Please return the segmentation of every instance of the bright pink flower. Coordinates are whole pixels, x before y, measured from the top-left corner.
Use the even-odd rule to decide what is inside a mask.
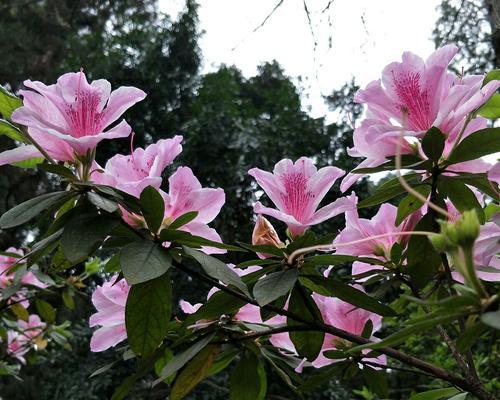
[[[24,85],[31,90],[23,90],[19,92],[23,97],[23,106],[12,113],[12,121],[27,126],[30,134],[55,160],[68,161],[73,160],[75,155],[80,156],[86,154],[88,150],[94,149],[101,140],[119,138],[128,136],[132,128],[123,120],[112,128],[105,131],[107,127],[117,121],[126,110],[139,101],[143,100],[146,95],[143,91],[133,87],[121,87],[111,93],[111,84],[106,80],[96,80],[89,84],[83,72],[67,73],[58,78],[57,83],[49,86],[37,81],[25,80]],[[8,157],[10,162],[23,160],[32,157],[34,153],[33,146],[24,146]]]
[[[91,351],[96,352],[100,352],[113,347],[127,338],[127,334],[125,324],[125,309],[128,293],[130,288],[124,278],[117,282],[118,275],[115,275],[111,280],[103,283],[102,286],[98,286],[92,295],[92,301],[97,310],[97,312],[90,316],[89,323],[89,327],[100,326],[93,334],[90,343]]]
[[[345,173],[341,169],[329,166],[317,170],[310,158],[302,157],[294,163],[288,159],[282,160],[275,165],[273,174],[256,168],[249,170],[249,174],[254,177],[278,209],[266,207],[259,202],[254,203],[254,211],[259,214],[269,215],[286,223],[292,235],[298,235],[305,231],[309,226],[315,225],[344,212],[355,208],[352,198],[346,197],[341,198],[317,210],[320,203],[336,180]]]
[[[443,155],[447,155],[462,128],[467,115],[485,103],[500,86],[500,81],[493,80],[481,88],[484,76],[470,76],[458,78],[447,72],[448,64],[457,52],[456,46],[449,45],[435,51],[425,62],[420,57],[408,52],[403,53],[402,62],[394,62],[385,67],[382,74],[382,80],[375,80],[356,93],[354,101],[367,104],[367,117],[355,131],[354,136],[355,146],[348,152],[352,156],[366,158],[359,167],[374,167],[383,163],[387,157],[395,155],[395,145],[403,129],[405,137],[421,138],[424,133],[433,126],[438,127],[447,137],[447,146]],[[485,172],[486,163],[468,163],[462,166],[453,166],[450,170],[467,170],[471,172]],[[347,190],[361,175],[348,174],[340,185],[343,191]],[[405,140],[402,144],[402,154],[412,153],[411,144]],[[478,125],[484,124],[483,119],[479,118],[475,129],[469,129],[462,138],[478,129]]]
[[[323,319],[325,323],[356,335],[361,335],[365,325],[370,319],[373,325],[373,332],[378,331],[381,327],[382,317],[378,315],[362,309],[357,308],[337,298],[327,297],[316,294],[312,294],[313,297],[321,313]],[[330,334],[325,334],[322,350],[318,357],[311,363],[317,368],[337,362],[336,360],[327,358],[323,353],[324,351],[337,349],[338,343],[344,340]],[[382,365],[386,364],[385,357],[379,357],[376,359],[367,359]]]
[[[162,182],[162,174],[165,169],[182,151],[182,136],[176,136],[173,138],[160,140],[144,149],[140,148],[135,149],[131,155],[116,155],[107,161],[103,173],[97,165],[92,174],[92,179],[97,183],[115,187],[134,196],[139,197],[143,189],[149,186],[159,189]]]

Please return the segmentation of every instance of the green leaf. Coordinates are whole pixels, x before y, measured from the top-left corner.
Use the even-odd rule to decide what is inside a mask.
[[[27,310],[24,306],[19,303],[15,303],[10,306],[10,309],[14,314],[18,320],[22,320],[27,322],[29,319],[29,314]]]
[[[461,392],[459,390],[453,387],[448,388],[436,389],[423,392],[414,395],[410,397],[410,400],[438,400],[446,397],[451,396]]]
[[[223,243],[217,242],[201,237],[193,235],[190,233],[185,231],[179,230],[163,229],[160,233],[160,241],[176,242],[185,245],[189,247],[196,248],[203,246],[208,246],[227,250],[240,252],[245,251],[239,247],[230,245]]]
[[[6,119],[10,119],[13,111],[22,106],[22,100],[6,89],[2,86],[0,86],[0,114]]]
[[[466,161],[478,159],[486,155],[492,154],[500,152],[500,128],[486,128],[473,133],[462,140],[453,151],[452,151],[447,160],[449,165],[459,163]]]
[[[37,312],[41,317],[42,319],[51,324],[55,323],[56,315],[56,311],[52,306],[51,304],[44,300],[40,299],[36,299],[35,301],[35,305],[37,310]]]
[[[54,164],[44,163],[40,165],[39,164],[39,168],[45,171],[50,173],[55,174],[68,179],[72,181],[76,179],[76,178],[72,171],[68,168],[64,166],[59,164]]]
[[[114,273],[119,271],[120,269],[120,253],[116,253],[110,258],[104,266],[104,272],[109,273]]]
[[[480,322],[476,322],[470,326],[468,326],[458,339],[456,343],[457,350],[462,353],[468,350],[473,344],[477,343],[481,333],[487,329],[486,325]]]
[[[408,263],[407,270],[411,277],[414,284],[419,288],[423,288],[436,273],[441,263],[441,258],[434,248],[434,247],[426,236],[422,236],[412,235],[408,243],[407,258]],[[432,215],[428,213],[418,222],[414,229],[416,231],[435,231],[435,226]],[[421,256],[425,254],[425,258]]]
[[[173,374],[179,370],[201,351],[204,347],[208,345],[215,335],[216,334],[211,333],[198,340],[191,346],[182,352],[175,355],[170,362],[168,362],[161,372],[160,377],[153,382],[153,386],[157,385]]]
[[[475,187],[485,194],[491,197],[492,199],[497,200],[498,196],[497,192],[493,188],[489,180],[488,179],[486,174],[476,174],[458,173],[458,175],[452,176],[446,176],[446,180],[458,180],[465,184],[470,185]]]
[[[89,201],[99,209],[101,209],[109,213],[113,213],[118,210],[118,203],[113,200],[107,198],[96,193],[92,192],[87,192],[87,197]]]
[[[374,265],[380,265],[382,261],[374,258],[364,257],[359,257],[348,255],[336,254],[331,255],[317,255],[304,258],[305,263],[312,265],[340,265],[356,261],[358,261]]]
[[[382,189],[376,190],[374,194],[365,199],[358,203],[358,208],[364,208],[380,204],[406,192],[406,190],[400,184],[388,187]],[[409,185],[415,187],[415,185],[411,184]]]
[[[10,163],[10,165],[20,168],[27,168],[25,169],[35,168],[39,166],[46,159],[43,157],[33,157],[35,158],[31,158],[24,160],[16,162]]]
[[[175,230],[188,223],[194,220],[198,215],[198,211],[190,211],[180,216],[173,221],[168,227],[168,229]]]
[[[71,192],[61,191],[59,192],[50,193],[39,196],[26,201],[5,212],[0,218],[0,229],[5,229],[15,227],[24,224],[32,219],[42,212],[61,204],[75,195]]]
[[[488,83],[491,81],[496,80],[500,80],[500,69],[496,69],[487,73],[484,79],[483,78],[482,87],[483,87]]]
[[[169,270],[172,265],[171,257],[167,254],[166,250],[159,245],[149,240],[142,239],[134,242],[124,247],[120,253],[120,265],[125,278],[129,284],[139,284],[159,277]]]
[[[257,356],[249,351],[246,351],[231,373],[230,382],[230,389],[229,400],[264,400],[266,395],[267,387],[267,381],[263,363]]]
[[[481,321],[485,324],[498,330],[500,330],[500,311],[490,311],[492,312],[487,312],[481,315]]]
[[[412,194],[408,194],[405,198],[402,199],[398,206],[397,213],[396,222],[396,226],[398,226],[410,215],[422,207],[423,202]],[[426,185],[415,188],[415,191],[419,193],[425,197],[429,196],[431,190],[431,186]]]
[[[157,233],[164,219],[165,207],[164,201],[160,193],[156,189],[151,186],[147,186],[141,193],[140,198],[140,203],[143,215],[151,232]]]
[[[422,139],[422,149],[425,155],[436,164],[439,160],[443,152],[445,146],[445,142],[446,136],[436,127],[431,127],[426,133]]]
[[[125,311],[125,320],[128,342],[134,353],[142,356],[151,354],[161,343],[167,332],[167,326],[169,322],[172,308],[172,303],[171,282],[169,273],[143,283],[132,285],[129,293],[127,299]]]
[[[461,212],[475,209],[481,223],[484,223],[485,219],[484,212],[475,194],[463,183],[458,180],[446,179],[446,176],[440,176],[438,184],[438,191],[448,197],[455,207]]]
[[[220,345],[208,345],[202,350],[184,367],[175,380],[171,390],[169,400],[180,400],[186,396],[193,388],[207,376],[216,357],[220,350]]]
[[[388,387],[387,374],[381,371],[375,370],[375,369],[365,365],[362,371],[363,377],[368,386],[370,390],[378,395],[382,398],[388,398]]]
[[[26,142],[26,141],[21,131],[15,126],[9,122],[3,119],[0,119],[0,135],[5,135],[13,140],[21,142]]]
[[[500,117],[500,95],[495,92],[490,99],[477,110],[477,114],[485,118],[492,119],[496,119]]]
[[[238,275],[237,273],[232,270],[224,263],[216,258],[199,251],[188,248],[190,247],[183,246],[184,252],[189,256],[196,260],[202,267],[206,274],[213,278],[222,282],[227,285],[232,285],[240,290],[241,292],[250,297],[250,294],[247,287]]]
[[[191,315],[189,319],[189,325],[192,321],[196,321],[202,319],[213,320],[223,314],[234,314],[243,306],[248,303],[227,293],[220,291],[216,291],[202,306],[196,313]]]
[[[302,332],[298,331],[289,333],[290,338],[299,356],[304,357],[311,361],[315,360],[320,352],[324,341],[324,333],[312,331],[308,332]],[[288,311],[295,314],[300,315],[305,319],[311,321],[322,321],[321,314],[316,304],[313,300],[312,297],[304,293],[303,289],[296,287],[293,290],[289,300]],[[294,320],[287,317],[287,325],[292,326],[299,324]]]
[[[321,276],[309,275],[300,276],[300,281],[311,290],[320,289],[323,295],[327,293],[327,295],[336,297],[356,307],[371,311],[383,316],[394,316],[398,314],[390,307],[378,301],[374,298],[359,290],[351,286],[334,279]]]
[[[273,301],[282,296],[286,295],[293,288],[298,276],[298,271],[295,269],[288,269],[290,270],[280,271],[269,274],[257,281],[253,289],[254,296],[261,307]]]
[[[63,253],[68,261],[73,265],[85,260],[97,250],[112,230],[119,222],[116,218],[109,214],[102,215],[95,213],[78,215],[68,221],[63,231],[61,238],[61,246]]]

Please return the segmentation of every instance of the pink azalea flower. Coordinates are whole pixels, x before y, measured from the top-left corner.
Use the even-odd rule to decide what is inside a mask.
[[[19,92],[23,97],[23,106],[12,113],[12,121],[27,126],[30,134],[47,152],[54,160],[67,161],[73,160],[75,156],[85,155],[89,150],[94,149],[101,140],[127,137],[131,131],[131,127],[123,120],[110,129],[104,130],[118,120],[125,111],[139,101],[143,100],[146,95],[143,91],[133,87],[121,87],[112,92],[110,83],[103,79],[94,81],[89,84],[83,72],[67,73],[58,78],[57,83],[49,86],[37,81],[26,80],[23,85],[32,90],[23,90]],[[0,158],[1,163],[19,161],[32,157],[36,153],[32,145],[22,147]]]
[[[0,288],[4,288],[8,286],[13,282],[15,274],[15,270],[13,270],[13,267],[16,263],[23,264],[26,262],[24,261],[19,262],[19,260],[24,254],[22,250],[11,247],[4,252],[19,255],[19,257],[4,255],[0,255]],[[30,271],[26,271],[21,278],[20,283],[27,285],[35,286],[41,288],[45,288],[48,286],[36,278],[34,274]]]
[[[35,345],[34,341],[40,336],[45,328],[46,324],[42,322],[39,316],[35,314],[29,316],[28,321],[18,320],[17,322],[19,331],[9,330],[7,333],[7,353],[18,359],[21,363],[25,364],[26,362],[24,355],[29,352],[31,348]]]
[[[346,226],[333,241],[333,245],[340,245],[336,251],[340,254],[344,254],[356,256],[367,256],[390,260],[390,251],[393,245],[397,242],[404,244],[408,242],[408,236],[401,236],[396,233],[411,231],[421,214],[419,211],[414,213],[396,228],[395,223],[397,212],[397,207],[387,203],[381,205],[378,212],[371,220],[359,218],[357,210],[346,212]],[[396,234],[351,245],[342,245],[342,244],[393,232]]]
[[[266,207],[259,202],[254,203],[254,211],[259,214],[269,215],[286,223],[292,235],[298,235],[302,233],[310,226],[315,225],[344,212],[355,208],[352,198],[346,197],[341,198],[317,210],[320,203],[336,180],[345,173],[341,169],[330,166],[317,170],[310,158],[302,157],[294,163],[288,159],[282,160],[275,165],[273,174],[256,168],[249,170],[249,174],[254,177],[278,209]]]
[[[378,331],[381,327],[382,317],[378,315],[362,309],[357,308],[337,298],[327,297],[316,294],[312,295],[320,311],[325,323],[356,335],[361,335],[364,327],[368,320],[371,320],[373,327],[373,332]],[[330,334],[325,334],[324,341],[321,352],[317,358],[312,363],[317,369],[333,363],[337,360],[327,358],[323,353],[328,350],[333,350],[337,348],[342,339]],[[381,356],[374,359],[366,359],[385,366],[386,362],[385,356]]]
[[[115,187],[138,198],[145,187],[150,186],[159,189],[162,182],[162,174],[165,169],[182,151],[182,136],[176,136],[173,138],[160,140],[144,149],[140,148],[135,149],[131,155],[116,155],[107,161],[106,165],[103,172],[98,165],[92,172],[92,179],[97,183],[110,186]]]
[[[40,317],[36,314],[30,314],[28,321],[18,320],[18,326],[21,332],[20,336],[22,341],[29,342],[41,335],[46,325],[45,323],[41,321]]]
[[[488,173],[488,178],[491,182],[495,182],[497,186],[500,185],[500,164],[498,161],[490,170]]]
[[[500,86],[500,81],[493,80],[481,88],[484,76],[470,76],[458,78],[447,72],[448,65],[458,50],[454,45],[448,45],[437,50],[425,61],[416,55],[409,52],[403,53],[402,62],[394,62],[384,68],[381,79],[372,82],[356,93],[354,101],[367,104],[367,117],[355,131],[354,135],[355,147],[348,152],[352,156],[366,158],[359,167],[375,167],[386,161],[386,157],[395,155],[395,144],[399,138],[402,128],[406,137],[421,138],[425,132],[433,126],[438,127],[447,137],[447,147],[443,155],[447,155],[462,128],[467,115],[485,103]],[[471,168],[469,172],[486,172],[487,163],[469,163],[461,167],[453,166],[450,170],[456,171]],[[340,185],[343,191],[347,190],[361,175],[348,174]],[[402,145],[402,154],[412,153],[411,144],[405,140]],[[476,125],[476,129],[469,129],[462,138],[478,129]],[[480,117],[478,125],[485,124]]]
[[[130,288],[124,278],[117,282],[118,275],[115,275],[111,280],[103,283],[102,286],[98,286],[92,295],[92,302],[98,311],[89,317],[89,327],[100,326],[93,334],[91,339],[90,346],[92,352],[100,352],[115,346],[127,338],[127,334],[125,324],[125,309],[128,293]]]

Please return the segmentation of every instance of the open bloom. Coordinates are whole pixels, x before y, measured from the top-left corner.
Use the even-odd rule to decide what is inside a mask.
[[[21,363],[25,364],[24,355],[29,352],[30,349],[34,347],[37,341],[40,341],[43,330],[45,328],[46,324],[42,322],[39,316],[35,314],[31,314],[28,319],[28,321],[18,320],[17,322],[18,326],[18,330],[9,330],[7,333],[7,353],[12,356],[18,359]]]
[[[456,77],[447,71],[448,65],[458,50],[455,45],[447,45],[437,50],[425,61],[415,54],[408,52],[403,53],[402,62],[393,62],[384,68],[381,79],[372,82],[355,94],[354,102],[367,104],[367,117],[354,132],[355,147],[348,152],[352,156],[365,158],[360,167],[374,167],[383,163],[387,157],[395,155],[395,144],[403,131],[405,137],[412,137],[417,140],[433,126],[437,127],[447,136],[447,145],[444,154],[446,156],[461,132],[468,114],[487,102],[500,85],[500,81],[493,80],[482,87],[483,76],[474,75],[463,77]],[[359,175],[348,174],[340,186],[344,192],[355,182]],[[486,164],[478,171],[480,165],[468,164],[459,169],[455,166],[450,170],[461,170],[474,167],[470,172],[485,172]],[[402,144],[402,154],[412,152],[410,143],[405,139]],[[482,118],[478,118],[478,125],[462,134],[462,138],[480,128]]]
[[[115,275],[111,280],[103,283],[102,286],[98,286],[92,295],[92,302],[97,310],[97,312],[90,316],[89,323],[89,327],[100,326],[93,334],[90,343],[91,351],[96,352],[100,352],[113,347],[127,338],[125,323],[125,309],[128,293],[130,288],[124,278],[117,282],[118,275]]]
[[[126,110],[139,101],[143,100],[146,95],[143,91],[133,87],[121,87],[111,93],[111,84],[106,80],[102,79],[94,81],[89,84],[83,71],[76,73],[67,73],[58,78],[57,83],[49,86],[37,81],[26,80],[23,85],[32,90],[23,90],[19,92],[23,97],[23,106],[14,111],[11,118],[14,122],[27,126],[30,134],[50,156],[57,160],[64,161],[73,160],[75,156],[85,155],[88,151],[96,147],[100,140],[126,137],[131,133],[131,128],[124,120],[107,130],[110,125],[117,121]],[[0,157],[0,164],[24,160],[39,154],[33,146],[29,145],[18,148]]]
[[[143,189],[149,186],[159,189],[162,182],[162,173],[182,151],[182,136],[176,136],[173,138],[160,140],[144,149],[140,148],[135,149],[131,155],[116,155],[108,160],[103,171],[97,165],[92,174],[92,179],[97,183],[115,187],[134,196],[139,197]]]
[[[337,245],[336,253],[357,256],[366,256],[380,259],[382,261],[390,260],[390,254],[392,246],[397,242],[404,245],[408,242],[409,237],[400,235],[398,233],[412,230],[421,215],[420,210],[414,213],[406,219],[398,226],[395,225],[397,213],[397,207],[390,204],[382,204],[377,213],[371,220],[359,218],[357,210],[346,212],[346,226],[338,235],[332,244]],[[373,270],[382,269],[382,267],[357,261],[353,263],[352,274],[355,275]],[[376,238],[359,243],[351,244],[347,243],[370,238],[376,236],[385,234],[391,234],[381,238]]]
[[[302,157],[294,163],[288,159],[284,159],[276,164],[272,173],[255,168],[249,169],[249,174],[255,178],[257,182],[264,190],[271,200],[275,204],[277,209],[263,206],[259,201],[254,204],[254,211],[259,214],[269,215],[286,223],[292,235],[298,235],[302,233],[310,226],[315,225],[346,211],[354,209],[355,205],[352,198],[346,197],[341,198],[317,210],[320,203],[336,180],[345,173],[341,169],[330,166],[317,170],[310,158]]]
[[[356,307],[337,298],[322,296],[315,293],[312,295],[321,313],[323,319],[325,323],[356,335],[361,335],[364,327],[368,320],[371,320],[373,327],[372,333],[378,331],[381,327],[382,317],[376,314]],[[321,352],[317,358],[311,363],[317,368],[334,363],[336,360],[327,358],[324,354],[325,351],[337,349],[339,344],[345,341],[335,336],[327,333],[325,336]],[[368,360],[381,365],[386,365],[386,360],[384,355],[373,359]]]

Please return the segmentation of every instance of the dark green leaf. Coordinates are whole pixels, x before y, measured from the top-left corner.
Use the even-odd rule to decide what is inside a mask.
[[[288,269],[290,270],[280,271],[269,274],[257,281],[253,289],[254,296],[261,307],[288,293],[293,287],[298,277],[298,273],[296,269]]]
[[[167,332],[167,326],[169,322],[172,308],[172,304],[171,283],[169,274],[165,274],[161,276],[143,283],[132,285],[127,300],[125,311],[125,319],[128,342],[135,354],[140,355],[149,355],[160,345]]]
[[[299,356],[304,357],[311,361],[315,360],[321,350],[324,340],[324,333],[312,331],[304,332],[296,331],[298,332],[290,332],[290,337]],[[311,321],[322,321],[321,314],[316,304],[313,300],[311,296],[307,295],[303,289],[299,287],[295,287],[292,292],[289,301],[288,311],[295,314],[300,315],[305,319]],[[287,317],[287,325],[292,326],[299,324],[294,320]]]
[[[208,301],[204,303],[200,309],[196,313],[192,315],[189,322],[204,319],[211,320],[216,318],[223,314],[233,314],[247,303],[227,293],[220,291],[218,291],[212,295]]]
[[[470,185],[475,187],[495,200],[498,198],[498,193],[493,189],[492,185],[488,179],[486,174],[474,174],[458,173],[458,175],[452,176],[446,176],[446,180],[458,180],[465,184]]]
[[[334,296],[356,307],[371,311],[383,316],[393,316],[397,315],[393,309],[381,303],[372,297],[360,290],[334,279],[321,276],[305,275],[300,278],[301,282],[312,290],[319,287],[321,288],[323,293],[328,293],[329,296]]]
[[[4,213],[0,218],[0,229],[6,229],[21,225],[27,222],[42,212],[50,208],[61,204],[75,195],[71,192],[61,191],[63,192],[57,192],[45,194],[31,199],[18,205]]]
[[[180,216],[173,221],[168,227],[168,229],[175,230],[188,223],[195,219],[198,215],[199,213],[196,211],[190,211]]]
[[[154,242],[143,239],[134,242],[124,247],[120,253],[120,265],[123,273],[129,284],[136,284],[148,281],[163,275],[172,265],[171,257],[167,254],[166,250]]]
[[[202,252],[183,246],[184,252],[189,256],[196,260],[202,267],[206,274],[215,279],[222,282],[227,285],[232,285],[239,289],[241,292],[250,297],[250,294],[247,287],[238,275],[226,265],[226,264],[219,260]]]
[[[104,266],[104,272],[109,273],[114,273],[119,271],[120,269],[120,253],[116,253],[110,258]]]
[[[388,387],[387,374],[384,372],[376,370],[375,369],[365,365],[362,371],[363,377],[368,386],[370,390],[378,395],[382,398],[387,398],[388,394]]]
[[[398,226],[410,215],[422,207],[423,203],[424,202],[417,198],[412,194],[408,194],[405,198],[402,199],[398,206],[397,213],[396,222],[396,226]],[[415,187],[415,191],[427,198],[430,195],[431,187],[427,185],[423,185],[416,188]]]
[[[444,388],[431,390],[419,393],[414,395],[410,397],[410,400],[437,400],[452,396],[460,392],[459,390],[453,387],[448,388]]]
[[[87,192],[87,197],[91,203],[97,207],[99,209],[101,209],[109,213],[112,213],[118,210],[118,204],[113,200],[107,198],[96,193],[92,192]]]
[[[41,318],[47,322],[52,324],[55,323],[56,315],[56,311],[52,306],[51,304],[44,300],[40,299],[36,299],[35,301],[35,305],[38,313],[41,317]]]
[[[373,206],[387,201],[393,198],[406,192],[406,190],[400,184],[379,190],[376,190],[374,194],[365,199],[358,203],[358,208],[363,208]],[[410,186],[417,187],[416,185],[410,184]]]
[[[374,265],[380,265],[382,261],[374,258],[364,257],[358,257],[349,255],[335,254],[333,255],[317,255],[305,258],[304,260],[307,264],[316,265],[340,265],[356,261],[358,261]]]
[[[182,352],[175,355],[170,362],[168,362],[161,372],[160,377],[153,382],[153,386],[154,386],[163,381],[168,377],[173,374],[179,370],[185,365],[203,349],[213,338],[215,334],[210,334],[196,341],[193,345]]]
[[[193,235],[188,232],[180,230],[163,229],[160,233],[160,238],[162,241],[175,242],[194,248],[198,248],[202,246],[206,246],[218,248],[227,250],[240,252],[244,250],[239,247],[230,245],[223,243],[217,242],[201,237]]]
[[[141,193],[140,198],[140,203],[143,215],[151,232],[157,233],[163,221],[165,210],[165,206],[164,201],[160,193],[156,189],[151,186],[147,186]]]
[[[435,163],[439,161],[444,149],[446,136],[436,127],[431,127],[426,133],[422,139],[422,149],[426,156]]]
[[[55,164],[44,163],[39,165],[39,168],[47,172],[55,174],[68,179],[71,180],[75,180],[76,177],[70,169],[62,165],[56,164]]]
[[[246,351],[231,373],[230,382],[230,391],[229,400],[264,400],[267,389],[267,381],[263,363],[254,354],[249,351]]]
[[[475,209],[481,223],[484,223],[485,218],[483,209],[476,196],[465,184],[455,179],[448,179],[444,176],[441,176],[439,180],[438,187],[440,193],[446,195],[457,209],[461,212],[473,209]]]
[[[220,345],[208,345],[195,356],[181,371],[175,380],[171,390],[169,400],[181,400],[200,382],[207,376],[216,357],[220,350]]]
[[[454,164],[466,161],[478,159],[486,155],[492,154],[500,152],[500,128],[486,128],[473,133],[462,140],[448,157],[448,164]]]
[[[61,238],[61,248],[67,260],[73,265],[85,260],[96,251],[112,230],[119,222],[116,218],[109,214],[100,215],[93,212],[92,214],[78,215],[67,223],[63,231]]]
[[[486,325],[480,322],[476,322],[470,326],[468,326],[458,339],[456,345],[458,351],[463,353],[469,349],[473,344],[477,343],[481,333],[487,329]]]
[[[418,236],[414,235],[411,236],[408,244],[407,257],[408,265],[407,270],[411,277],[414,284],[419,288],[423,288],[436,273],[441,263],[441,258],[429,240],[426,236]],[[418,222],[414,229],[417,231],[434,231],[436,227],[431,214],[428,213]],[[421,256],[425,254],[425,258]]]

